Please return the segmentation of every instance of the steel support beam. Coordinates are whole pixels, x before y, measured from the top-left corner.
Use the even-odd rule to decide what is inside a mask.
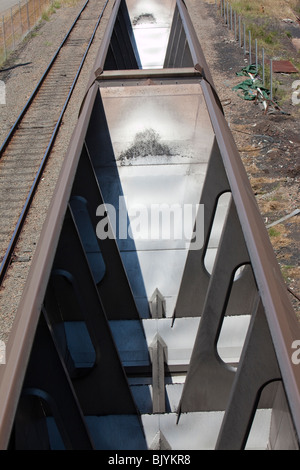
[[[234,204],[231,202],[210,282],[194,346],[186,379],[179,406],[179,413],[184,412],[208,410],[221,410],[226,408],[228,399],[235,373],[234,369],[223,362],[218,355],[216,347],[231,289],[236,268],[241,265],[247,264],[250,260]]]
[[[97,286],[108,320],[135,319],[140,318],[126,272],[124,268],[119,249],[111,226],[108,226],[108,232],[112,235],[103,239],[97,237],[97,241],[105,264],[105,274]],[[100,220],[96,213],[99,206],[104,204],[103,198],[88,151],[87,144],[84,144],[72,190],[70,205],[75,204],[75,198],[80,197],[87,201],[87,208],[94,234],[96,234],[96,227]],[[109,218],[105,217],[108,224],[109,224]],[[77,218],[75,212],[75,219]]]
[[[205,180],[199,204],[204,206],[204,240],[203,247],[199,250],[189,250],[185,266],[178,297],[174,313],[174,318],[194,316],[201,316],[211,275],[210,275],[205,266],[205,258],[209,244],[210,236],[219,199],[221,195],[230,192],[230,188],[220,152],[215,141],[209,161]],[[252,270],[250,266],[246,266],[242,273],[233,284],[228,305],[228,311],[230,315],[234,315],[247,314],[251,313],[254,299],[253,294],[255,291],[255,282]]]
[[[176,5],[173,19],[171,29],[170,36],[166,53],[164,64],[164,68],[183,67],[189,67],[194,65],[193,59],[188,44],[185,31],[182,24],[182,20],[179,13],[178,6]]]
[[[153,412],[154,414],[166,412],[165,393],[165,362],[167,362],[167,346],[158,333],[149,347],[152,364],[152,390]]]
[[[46,317],[42,314],[40,318],[23,386],[23,390],[19,410],[16,415],[15,430],[15,439],[14,443],[17,449],[44,450],[50,445],[45,424],[41,423],[41,414],[37,407],[37,401],[29,405],[28,398],[30,397],[42,400],[47,406],[49,412],[54,418],[62,439],[67,450],[93,450],[94,447],[86,425],[82,411],[66,369],[51,333],[51,327],[47,323]],[[45,414],[42,419],[45,420]]]
[[[233,386],[228,406],[227,406],[216,446],[216,450],[244,450],[253,420],[263,388],[268,384],[272,382],[281,380],[281,376],[273,344],[263,308],[260,301],[257,310],[253,315],[240,362]]]
[[[204,260],[207,248],[219,197],[224,193],[230,191],[230,188],[216,141],[214,143],[209,161],[200,201],[200,205],[204,205],[204,240],[203,247],[198,250],[189,250],[183,274],[177,301],[174,313],[174,318],[201,316],[208,287],[210,276],[204,265]]]
[[[59,305],[62,309],[65,305],[65,312],[61,310],[61,315],[65,316],[66,320],[70,320],[72,303],[75,295],[78,308],[82,316],[81,320],[85,323],[96,354],[95,364],[88,373],[74,381],[74,387],[84,413],[89,415],[114,414],[138,414],[113,338],[111,333],[106,315],[83,249],[74,221],[71,208],[69,206],[64,222],[53,266],[53,272],[68,272],[73,280],[73,284],[68,291],[63,290],[60,294]],[[79,319],[74,317],[75,321]]]

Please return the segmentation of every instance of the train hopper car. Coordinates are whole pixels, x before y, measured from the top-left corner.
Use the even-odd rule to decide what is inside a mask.
[[[179,450],[230,449],[298,449],[300,433],[300,374],[295,347],[299,338],[299,326],[253,193],[217,95],[214,84],[186,7],[182,0],[150,1],[116,0],[96,61],[33,263],[7,349],[7,364],[0,369],[0,440],[2,448],[17,449]]]

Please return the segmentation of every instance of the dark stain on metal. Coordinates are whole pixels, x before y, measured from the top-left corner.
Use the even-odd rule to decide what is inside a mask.
[[[134,18],[132,21],[133,26],[141,24],[152,24],[156,23],[156,20],[154,16],[150,13],[144,13]]]
[[[159,133],[152,129],[147,129],[137,133],[134,139],[133,143],[128,149],[121,153],[120,158],[122,162],[138,157],[157,156],[165,155],[169,157],[172,153],[168,145],[161,143]]]

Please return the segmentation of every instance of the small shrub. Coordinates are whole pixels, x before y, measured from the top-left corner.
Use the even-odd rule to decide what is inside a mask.
[[[272,237],[278,237],[282,234],[280,232],[273,227],[269,228],[269,236]]]

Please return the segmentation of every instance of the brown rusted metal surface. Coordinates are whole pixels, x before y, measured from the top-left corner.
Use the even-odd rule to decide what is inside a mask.
[[[272,63],[272,68],[274,73],[289,73],[287,74],[294,73],[299,73],[299,71],[290,61],[286,60],[279,60],[281,61],[274,60]]]

